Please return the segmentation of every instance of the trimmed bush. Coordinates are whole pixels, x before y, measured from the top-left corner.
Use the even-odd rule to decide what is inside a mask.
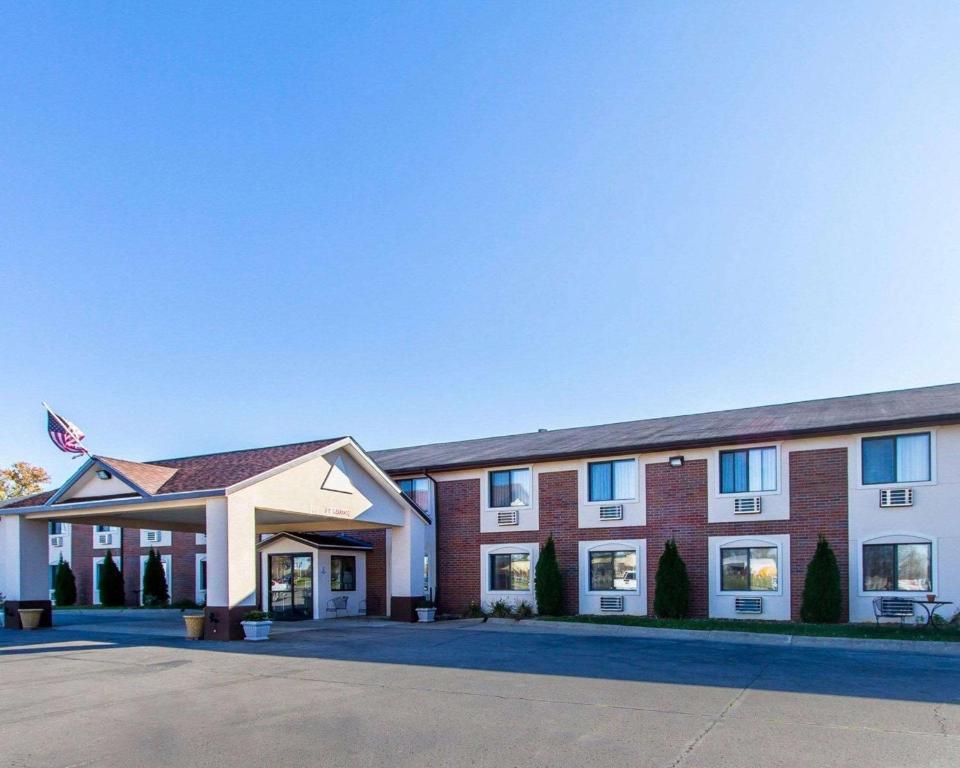
[[[538,614],[546,616],[557,616],[562,615],[562,603],[561,576],[553,537],[551,535],[541,551],[537,563],[535,571],[535,591]]]
[[[654,612],[658,618],[683,618],[687,613],[689,602],[689,579],[685,563],[679,554],[675,540],[671,538],[666,542],[664,550],[659,560],[655,583]]]
[[[161,559],[155,550],[151,547],[145,564],[143,576],[143,606],[155,607],[168,605],[170,599],[166,578]]]
[[[814,555],[807,568],[801,607],[801,621],[813,623],[835,623],[841,620],[842,608],[841,578],[836,556],[826,540],[821,534]]]
[[[124,605],[124,592],[123,577],[112,556],[112,551],[108,549],[100,570],[99,590],[100,604],[105,606],[116,607]]]
[[[75,605],[77,598],[77,593],[75,577],[69,565],[61,554],[54,579],[54,601],[57,606],[66,606]]]

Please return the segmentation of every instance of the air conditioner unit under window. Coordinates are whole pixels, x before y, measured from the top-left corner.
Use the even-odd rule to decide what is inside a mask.
[[[623,505],[609,505],[599,507],[599,517],[601,521],[619,520],[623,520]]]
[[[913,488],[897,488],[895,489],[880,489],[880,507],[902,507],[913,506]]]
[[[623,596],[601,596],[600,601],[600,608],[602,612],[623,612],[624,609]]]
[[[113,533],[97,533],[97,543],[100,545],[112,545]]]
[[[52,547],[59,548],[63,546],[63,535],[55,535],[50,537],[50,544]]]
[[[497,522],[498,526],[515,526],[519,524],[519,514],[518,510],[504,510],[497,513]]]
[[[739,597],[735,598],[735,612],[739,613],[762,614],[762,597]]]
[[[762,497],[742,497],[734,499],[734,514],[756,514],[761,512],[761,505]]]

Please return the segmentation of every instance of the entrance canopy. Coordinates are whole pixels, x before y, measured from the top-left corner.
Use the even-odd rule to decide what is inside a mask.
[[[425,529],[432,521],[349,436],[327,440],[147,462],[139,462],[100,456],[90,457],[60,489],[24,498],[0,509],[0,544],[5,562],[0,589],[12,600],[46,598],[46,521],[207,533],[208,604],[231,610],[253,604],[255,592],[255,549],[257,533],[387,529],[388,573],[391,597],[409,601],[422,594]],[[36,570],[26,563],[28,559],[42,559]]]

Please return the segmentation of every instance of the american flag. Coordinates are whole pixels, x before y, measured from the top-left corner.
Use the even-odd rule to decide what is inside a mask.
[[[46,406],[48,414],[48,433],[52,441],[61,451],[76,454],[87,453],[86,449],[79,444],[85,437],[83,432],[73,424],[54,413],[50,407]]]

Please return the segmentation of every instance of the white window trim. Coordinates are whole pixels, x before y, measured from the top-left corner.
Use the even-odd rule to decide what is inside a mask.
[[[495,545],[488,549],[481,549],[481,593],[499,596],[524,595],[530,595],[534,593],[535,589],[536,544],[506,544],[498,546]],[[490,588],[490,557],[496,554],[527,554],[530,562],[530,587],[526,590],[495,590]]]
[[[97,567],[105,561],[106,555],[103,556],[93,557],[93,567],[91,576],[92,588],[91,596],[96,599],[92,600],[94,605],[100,605],[99,594],[99,588],[97,582]],[[122,574],[122,556],[117,556],[113,558],[115,563]]]
[[[536,488],[537,484],[537,476],[532,465],[508,465],[500,467],[495,467],[484,470],[481,481],[484,485],[481,490],[482,512],[499,512],[509,510],[525,511],[536,508],[538,500]],[[530,478],[530,504],[519,506],[496,507],[490,506],[490,474],[507,470],[528,470]]]
[[[172,579],[173,573],[173,560],[171,554],[159,554],[161,560],[166,566],[165,574],[167,582],[167,589],[170,602],[173,602],[173,583]],[[138,596],[140,605],[143,606],[143,585],[145,570],[145,565],[149,556],[141,554],[140,559],[139,586],[139,592]]]
[[[583,501],[584,506],[592,507],[607,506],[621,504],[632,504],[641,501],[639,492],[641,478],[640,463],[637,456],[617,456],[615,457],[607,457],[591,458],[583,462],[581,470],[584,484]],[[634,496],[630,498],[595,501],[590,501],[590,485],[589,464],[615,462],[617,461],[633,461],[635,466]]]
[[[853,459],[854,465],[854,487],[860,490],[868,490],[905,488],[937,485],[937,436],[938,428],[934,426],[925,428],[893,430],[889,431],[862,434],[857,436],[855,455]],[[930,480],[887,483],[863,484],[863,463],[862,444],[864,439],[879,437],[921,434],[930,433]]]
[[[161,529],[140,529],[139,533],[140,541],[140,547],[145,549],[159,547],[172,547],[172,531]],[[160,542],[151,542],[147,541],[146,536],[149,531],[155,531],[161,533]]]
[[[901,530],[881,533],[857,540],[857,593],[859,597],[871,598],[882,597],[910,597],[918,599],[926,595],[928,591],[882,590],[866,591],[863,586],[864,578],[863,551],[864,545],[898,543],[906,544],[913,543],[922,544],[929,543],[931,547],[931,588],[928,593],[937,594],[939,587],[938,568],[939,562],[937,537],[915,532],[910,532]]]
[[[789,562],[785,563],[783,542],[777,540],[760,537],[723,537],[722,541],[713,542],[716,558],[715,569],[716,586],[714,590],[714,595],[722,597],[733,597],[750,596],[784,596],[785,571],[789,571]],[[777,547],[777,562],[778,586],[777,590],[722,590],[722,561],[721,550],[736,548],[752,548],[755,547]],[[786,557],[789,558],[789,550]]]
[[[726,446],[718,448],[713,451],[713,467],[708,467],[708,471],[713,472],[713,481],[716,489],[714,496],[719,499],[732,499],[748,497],[781,495],[783,489],[782,472],[782,464],[783,442],[765,442],[756,444],[731,446]],[[776,475],[776,486],[775,490],[737,492],[723,493],[721,478],[721,453],[736,451],[746,451],[765,448],[775,448]]]
[[[634,543],[624,541],[611,540],[599,542],[590,542],[588,546],[583,549],[583,561],[581,565],[581,571],[584,575],[584,585],[583,594],[593,596],[638,596],[642,594],[646,566],[645,547],[645,541]],[[637,566],[637,588],[633,590],[591,590],[590,565],[590,554],[596,552],[631,551],[636,552]]]
[[[208,556],[204,553],[197,553],[195,556],[195,601],[199,604],[205,604],[207,590],[201,588],[201,581],[200,576],[201,572],[200,565],[201,562],[206,562]],[[208,574],[208,583],[209,581],[209,572]]]

